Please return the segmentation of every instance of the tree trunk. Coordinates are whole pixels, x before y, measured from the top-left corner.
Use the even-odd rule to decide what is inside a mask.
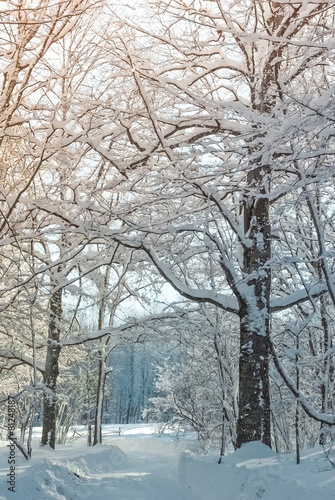
[[[104,398],[105,385],[107,373],[106,372],[106,363],[109,355],[108,346],[110,339],[110,335],[107,335],[101,339],[101,344],[98,353],[98,379],[96,397],[96,403],[94,421],[94,429],[93,446],[99,443],[102,444],[102,422]],[[106,301],[104,296],[107,293],[111,270],[112,267],[108,266],[105,274],[103,277],[103,286],[101,292],[102,297],[99,308],[98,323],[98,330],[102,329],[104,324],[106,312]],[[114,314],[111,312],[109,320],[109,325],[112,325]]]
[[[102,442],[102,420],[103,410],[104,394],[106,377],[105,364],[106,360],[106,356],[105,349],[101,349],[99,353],[98,379],[97,389],[96,408],[94,423],[94,433],[93,446],[99,443],[100,445]]]
[[[244,213],[245,233],[253,242],[252,246],[244,251],[244,271],[246,283],[246,289],[244,297],[240,301],[240,349],[239,372],[239,416],[237,426],[237,447],[250,441],[259,440],[271,447],[270,424],[269,364],[269,304],[271,280],[271,275],[267,264],[271,256],[269,209],[269,202],[267,196],[261,197],[266,194],[266,167],[262,169],[258,167],[248,175],[248,184],[251,194],[245,201]],[[258,191],[258,197],[252,194]]]
[[[53,449],[55,448],[56,428],[56,404],[57,400],[56,393],[57,378],[59,373],[59,369],[58,365],[61,348],[59,344],[60,336],[60,322],[62,315],[62,289],[60,288],[53,293],[49,301],[50,313],[46,361],[44,380],[43,415],[43,425],[41,442],[41,446],[49,445]]]
[[[269,446],[271,445],[270,432],[270,411],[269,378],[268,370],[269,360],[269,352],[267,339],[268,333],[268,319],[263,311],[263,318],[259,311],[249,310],[242,306],[241,311],[240,349],[239,372],[239,414],[237,426],[237,448],[245,443],[257,440],[261,441]],[[258,315],[259,321],[254,317]]]

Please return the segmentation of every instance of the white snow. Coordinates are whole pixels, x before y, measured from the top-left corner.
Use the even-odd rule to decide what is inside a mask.
[[[319,447],[303,452],[301,465],[295,465],[295,454],[277,454],[259,442],[249,443],[236,452],[222,458],[222,464],[217,464],[217,455],[201,456],[191,453],[194,441],[172,439],[175,434],[157,434],[158,426],[146,424],[121,425],[121,435],[118,434],[119,425],[103,426],[104,445],[89,447],[85,446],[86,436],[83,428],[77,427],[76,431],[83,436],[65,445],[59,445],[55,451],[37,448],[40,429],[35,429],[35,442],[32,459],[27,463],[17,450],[15,477],[15,493],[8,491],[6,475],[9,471],[7,442],[2,442],[0,449],[0,499],[31,500],[53,499],[57,500],[88,499],[101,500],[252,500],[330,500],[335,498],[335,470],[325,456],[323,449]]]

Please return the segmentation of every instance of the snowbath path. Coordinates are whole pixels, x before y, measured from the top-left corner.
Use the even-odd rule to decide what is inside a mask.
[[[207,457],[196,456],[186,450],[190,443],[172,441],[169,436],[159,437],[152,426],[145,425],[122,426],[122,436],[116,435],[117,426],[108,426],[104,428],[106,444],[90,448],[85,445],[85,436],[66,446],[58,446],[56,450],[39,449],[37,438],[32,459],[28,463],[17,451],[15,469],[15,492],[8,491],[7,476],[9,471],[8,458],[8,449],[5,442],[0,449],[0,500],[15,500],[168,500],[335,500],[335,469],[325,458],[323,450],[317,448],[304,453],[302,463],[296,467],[293,455],[278,455],[260,443],[252,443],[224,458],[221,465],[217,465],[217,456]]]

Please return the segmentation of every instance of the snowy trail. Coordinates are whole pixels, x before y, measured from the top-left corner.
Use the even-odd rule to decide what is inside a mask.
[[[134,452],[125,463],[117,465],[112,473],[108,470],[99,472],[99,478],[92,478],[87,481],[88,490],[95,491],[95,500],[105,500],[109,498],[120,500],[189,500],[195,500],[194,496],[189,496],[186,491],[182,491],[181,486],[177,484],[176,479],[177,457],[163,457],[158,454],[147,454],[139,452]],[[110,465],[106,463],[105,468],[110,470]]]

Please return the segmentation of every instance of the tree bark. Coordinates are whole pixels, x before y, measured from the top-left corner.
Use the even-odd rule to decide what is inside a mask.
[[[60,322],[62,315],[62,289],[55,290],[50,299],[49,306],[50,312],[48,338],[45,370],[44,379],[43,414],[43,425],[41,442],[41,446],[49,445],[53,450],[55,447],[57,407],[56,408],[57,399],[56,390],[57,380],[59,373],[59,357],[61,349],[59,344],[60,336]]]
[[[237,448],[247,442],[259,440],[271,447],[270,422],[269,365],[269,308],[271,281],[271,275],[267,264],[271,256],[269,208],[269,202],[266,196],[266,187],[264,181],[266,181],[265,168],[258,167],[248,175],[248,183],[251,195],[245,200],[244,215],[245,234],[254,242],[250,248],[245,249],[244,258],[244,271],[246,283],[246,291],[243,299],[240,299],[240,348],[239,371],[239,414],[237,426]],[[252,195],[253,188],[258,193],[257,197]]]

